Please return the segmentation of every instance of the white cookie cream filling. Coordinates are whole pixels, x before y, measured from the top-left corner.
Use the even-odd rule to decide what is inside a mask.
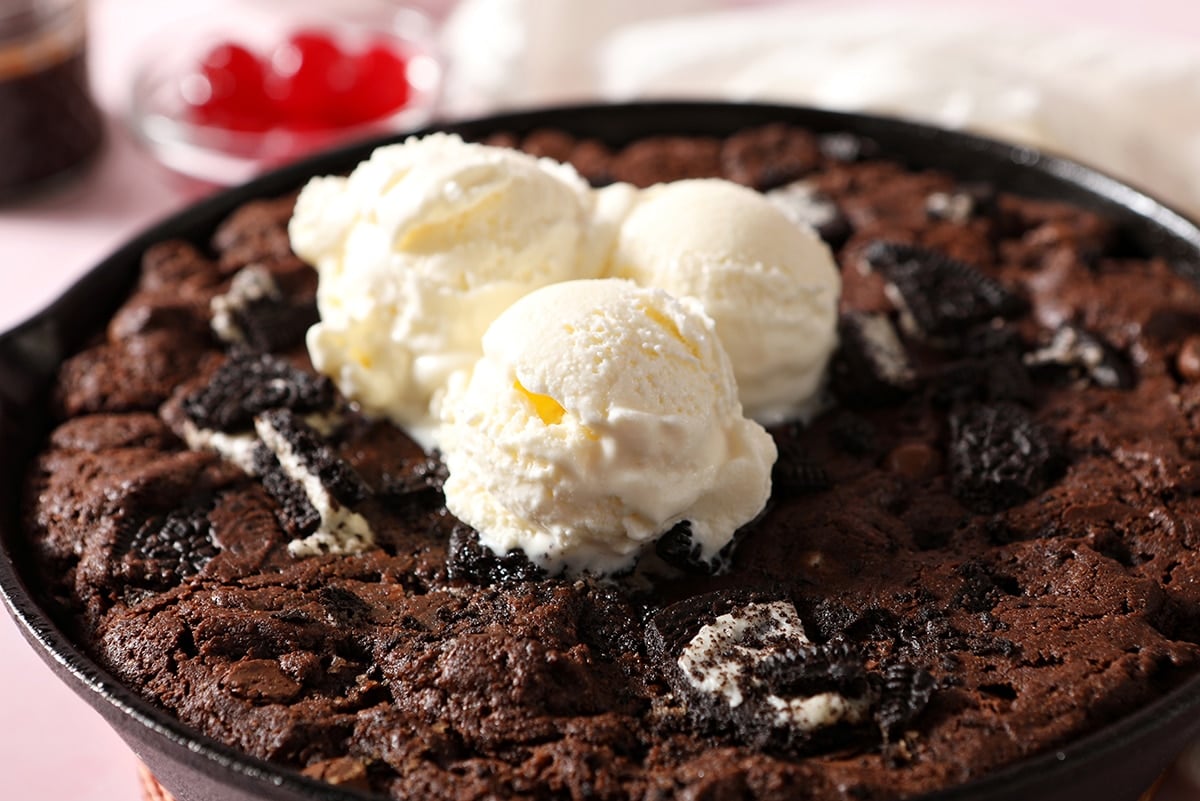
[[[698,692],[722,697],[731,709],[739,707],[752,692],[762,692],[761,681],[750,675],[747,666],[786,649],[809,644],[802,622],[793,605],[784,600],[768,603],[752,603],[734,612],[719,616],[711,623],[702,627],[682,650],[677,663],[684,675]],[[856,723],[865,719],[871,705],[868,698],[850,698],[834,691],[807,696],[783,696],[766,691],[765,703],[774,712],[776,723],[808,732],[842,722]]]
[[[237,272],[232,279],[229,290],[224,294],[213,297],[210,302],[211,319],[210,326],[215,336],[223,342],[230,344],[239,344],[245,342],[245,336],[236,320],[236,314],[244,310],[255,302],[265,299],[276,299],[281,297],[280,289],[274,278],[268,270],[258,264],[251,264]]]
[[[316,531],[306,537],[290,541],[288,548],[290,554],[297,558],[324,554],[350,554],[365,551],[374,544],[374,536],[367,521],[362,516],[339,503],[322,484],[319,477],[307,468],[303,459],[288,440],[281,435],[263,416],[255,418],[255,429],[265,445],[275,454],[285,475],[300,486],[322,520]]]
[[[300,486],[321,520],[317,530],[308,536],[290,541],[288,548],[290,555],[299,558],[329,553],[344,554],[363,552],[374,544],[374,536],[366,519],[342,505],[326,490],[316,475],[307,469],[302,459],[289,442],[260,416],[255,419],[255,433],[247,432],[230,433],[198,427],[188,419],[183,423],[182,434],[189,449],[213,451],[251,476],[259,475],[255,462],[255,453],[260,441],[275,454],[285,475]],[[335,414],[312,414],[302,419],[318,433],[326,435],[336,427],[339,417]]]

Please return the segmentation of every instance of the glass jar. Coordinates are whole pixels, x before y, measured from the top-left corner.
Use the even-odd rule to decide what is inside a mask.
[[[102,139],[102,121],[88,88],[85,39],[85,3],[81,0],[0,0],[0,194],[0,198],[9,199],[79,166],[95,153]]]

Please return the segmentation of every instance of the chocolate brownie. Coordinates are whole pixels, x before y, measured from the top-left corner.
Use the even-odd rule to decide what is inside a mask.
[[[811,223],[834,248],[844,281],[839,350],[830,369],[831,408],[809,424],[774,428],[780,455],[770,505],[714,563],[697,560],[685,525],[665,536],[632,574],[610,578],[550,576],[517,553],[493,554],[444,509],[444,467],[390,424],[365,419],[312,370],[299,335],[312,319],[314,276],[286,248],[291,197],[248,204],[216,232],[207,251],[170,241],[146,251],[142,279],[101,337],[62,366],[53,396],[58,422],[28,475],[24,514],[50,606],[97,660],[141,695],[202,733],[310,776],[396,798],[894,799],[959,784],[1100,729],[1196,674],[1200,663],[1200,292],[1160,259],[1131,254],[1113,225],[1092,211],[1018,196],[897,163],[868,140],[771,125],[724,139],[664,136],[614,149],[555,130],[494,139],[571,162],[595,184],[722,176],[766,192],[790,214]],[[345,530],[371,533],[342,552],[319,536],[331,517]]]

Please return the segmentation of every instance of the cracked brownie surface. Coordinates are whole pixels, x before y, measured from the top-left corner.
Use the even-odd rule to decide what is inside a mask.
[[[208,736],[319,779],[398,798],[893,799],[958,784],[1030,755],[1052,750],[1127,714],[1196,673],[1200,651],[1200,292],[1160,260],[1129,252],[1114,227],[1094,213],[1055,202],[1025,199],[895,163],[868,141],[774,125],[720,138],[652,137],[616,150],[554,130],[493,140],[571,162],[595,184],[720,176],[756,187],[814,225],[834,250],[844,281],[841,347],[830,370],[834,405],[811,424],[775,427],[780,456],[768,510],[740,532],[718,571],[689,557],[686,537],[666,536],[641,571],[614,579],[548,577],[515,554],[493,555],[444,509],[441,465],[390,424],[363,419],[313,376],[295,321],[310,313],[316,276],[289,252],[285,230],[294,196],[251,203],[227,219],[205,251],[178,241],[148,249],[139,285],[93,344],[64,363],[53,392],[56,426],[28,472],[24,514],[49,606],[99,662],[144,697]],[[266,415],[291,436],[313,476],[369,523],[375,542],[363,552],[294,557],[288,542],[316,524],[286,471],[237,464],[213,451],[189,449],[198,429],[255,437],[250,421]],[[212,302],[248,267],[272,277],[270,301],[236,307],[242,341],[222,341],[210,328]],[[841,710],[812,729],[813,697]]]

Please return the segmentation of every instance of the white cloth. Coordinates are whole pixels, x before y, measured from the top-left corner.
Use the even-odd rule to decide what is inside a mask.
[[[796,102],[844,110],[869,110],[918,119],[953,128],[964,128],[1071,156],[1120,177],[1193,214],[1200,214],[1200,52],[1179,42],[1135,38],[1113,29],[1048,24],[996,13],[858,4],[846,9],[801,3],[712,11],[719,3],[651,3],[628,0],[599,4],[583,15],[583,5],[563,0],[465,0],[448,22],[445,41],[454,69],[445,99],[451,113],[587,98],[699,97]]]

